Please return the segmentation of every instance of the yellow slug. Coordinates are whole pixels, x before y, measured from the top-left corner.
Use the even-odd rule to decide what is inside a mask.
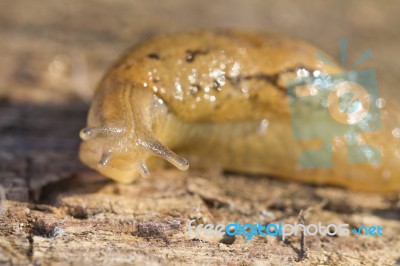
[[[358,140],[380,149],[381,157],[380,163],[349,163],[344,139],[332,139],[333,166],[329,168],[306,168],[299,166],[299,157],[303,151],[322,145],[317,141],[298,141],[293,136],[288,101],[287,80],[306,75],[341,73],[345,71],[337,65],[327,64],[316,56],[318,49],[304,42],[273,34],[228,30],[196,30],[187,32],[160,36],[137,45],[122,57],[107,73],[97,89],[89,112],[87,126],[80,134],[83,141],[80,148],[80,158],[84,163],[108,177],[121,182],[132,182],[139,174],[148,175],[146,160],[155,155],[164,159],[184,171],[190,166],[198,168],[213,168],[236,172],[269,175],[293,180],[319,184],[332,184],[360,190],[385,192],[400,191],[400,174],[398,164],[400,127],[397,110],[388,100],[382,111],[382,129],[360,135]],[[298,113],[317,114],[320,106],[307,105],[299,108]],[[323,56],[334,62],[327,54]],[[304,121],[310,119],[304,114]]]

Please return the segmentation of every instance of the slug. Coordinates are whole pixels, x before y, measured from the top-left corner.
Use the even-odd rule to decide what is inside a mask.
[[[349,163],[344,139],[332,139],[333,166],[329,168],[307,168],[299,166],[299,156],[307,149],[321,147],[319,140],[299,141],[293,137],[288,98],[295,101],[286,88],[288,80],[298,77],[340,73],[345,71],[337,63],[329,64],[315,55],[321,51],[309,44],[282,35],[231,30],[194,30],[157,37],[137,45],[123,56],[107,73],[96,90],[88,116],[87,127],[81,131],[80,159],[88,166],[117,181],[129,183],[141,175],[149,175],[148,159],[155,157],[164,159],[181,170],[188,170],[190,161],[191,167],[220,169],[224,171],[265,175],[309,183],[335,185],[363,191],[386,192],[400,191],[400,176],[398,162],[400,154],[399,143],[400,132],[398,114],[400,110],[388,101],[381,110],[382,130],[360,134],[358,141],[379,148],[381,157],[379,163]],[[324,107],[312,105],[298,106],[298,114],[307,113],[313,115],[301,117],[305,122]],[[334,62],[332,58],[325,54],[329,61]]]

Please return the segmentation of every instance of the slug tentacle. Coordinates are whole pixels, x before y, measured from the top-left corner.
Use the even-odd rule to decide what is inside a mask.
[[[156,114],[158,110],[154,110],[155,106],[154,101],[158,101],[150,93],[144,90],[135,89],[130,92],[131,98],[140,99],[142,100],[136,103],[133,107],[130,102],[126,102],[128,109],[127,121],[131,121],[128,124],[135,129],[131,129],[134,133],[136,144],[152,154],[157,156],[169,162],[179,169],[182,170],[186,170],[189,168],[189,164],[187,160],[179,156],[157,139],[151,129],[154,122],[153,120],[159,114]],[[162,107],[159,107],[161,112],[163,112]]]
[[[346,72],[353,80],[357,71],[348,73],[337,64],[327,55],[321,60],[322,51],[306,43],[276,34],[220,30],[215,31],[198,30],[157,37],[135,47],[116,63],[102,80],[95,94],[89,113],[87,127],[80,132],[81,140],[80,157],[83,162],[106,176],[121,182],[130,183],[139,175],[146,176],[150,174],[146,162],[151,157],[160,157],[183,171],[189,168],[188,158],[194,166],[201,168],[215,168],[229,171],[270,175],[287,179],[320,184],[330,184],[368,191],[400,191],[400,169],[397,164],[400,157],[400,107],[393,105],[390,99],[379,107],[382,126],[370,126],[368,121],[358,120],[350,123],[342,109],[330,108],[342,105],[342,97],[338,94],[330,101],[328,94],[330,86],[321,91],[307,83],[309,79],[318,87],[329,82],[333,76],[343,78]],[[320,150],[324,143],[330,143],[329,147],[322,149],[328,160],[319,160],[318,155],[306,160],[328,161],[331,168],[306,168],[301,163],[300,158],[309,151]],[[382,152],[379,164],[374,164],[358,159],[362,155],[371,157],[372,152],[366,145],[374,146]],[[343,136],[350,132],[361,149],[348,149]],[[377,94],[364,98],[360,92],[358,99],[370,100],[370,105],[360,104],[363,110],[376,106]],[[366,79],[367,86],[374,86],[372,80]],[[307,80],[306,84],[296,84],[298,80]],[[352,112],[357,109],[357,104],[352,105]],[[351,125],[355,131],[347,131]],[[357,123],[364,128],[356,129]]]
[[[123,129],[118,127],[113,127],[100,126],[96,127],[91,127],[85,128],[80,131],[80,138],[83,140],[87,140],[98,137],[103,136],[109,134],[115,134],[122,133],[123,131]]]
[[[141,146],[147,149],[147,150],[171,163],[172,164],[180,170],[184,171],[189,169],[189,162],[185,159],[179,156],[165,146],[160,142],[154,139],[153,139],[149,141],[144,141],[140,139],[139,138],[138,142]]]
[[[104,150],[99,161],[99,165],[103,167],[107,166],[107,165],[110,160],[112,154],[112,150],[111,149],[107,149],[105,150]]]
[[[80,153],[81,159],[105,175],[114,177],[125,182],[129,182],[135,179],[138,174],[144,177],[148,176],[150,172],[146,164],[147,158],[154,155],[166,160],[181,170],[188,170],[189,164],[187,160],[177,155],[159,140],[153,133],[154,121],[156,119],[161,120],[158,113],[165,115],[165,106],[160,105],[159,99],[154,97],[154,95],[140,88],[135,88],[128,84],[117,89],[111,90],[107,100],[114,100],[118,99],[117,103],[105,101],[102,105],[118,106],[122,114],[118,112],[117,117],[108,117],[102,121],[95,121],[94,125],[81,130],[80,136],[83,141]],[[103,112],[108,110],[104,107]],[[95,125],[100,122],[101,126]],[[103,113],[101,116],[106,117]]]

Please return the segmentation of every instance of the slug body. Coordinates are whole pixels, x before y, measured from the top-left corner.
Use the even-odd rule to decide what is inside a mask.
[[[332,140],[333,168],[304,168],[299,166],[299,155],[310,147],[317,148],[322,144],[297,140],[293,137],[288,102],[287,80],[299,77],[344,72],[339,66],[325,63],[316,57],[318,50],[309,44],[277,35],[235,31],[203,31],[199,30],[158,37],[138,45],[124,55],[105,76],[96,92],[89,112],[87,128],[81,131],[82,144],[80,150],[80,158],[84,163],[109,177],[121,182],[132,182],[139,174],[148,175],[146,160],[154,156],[163,158],[182,170],[186,170],[189,166],[220,169],[238,172],[270,175],[300,181],[322,184],[333,184],[366,191],[400,191],[400,176],[396,154],[400,142],[391,132],[399,123],[397,118],[389,115],[400,112],[388,103],[382,118],[382,129],[377,132],[360,134],[361,141],[380,149],[382,158],[378,164],[364,163],[348,163],[346,147],[342,142]],[[298,108],[300,114],[305,107],[313,117],[303,116],[304,121],[318,118],[318,111],[323,107],[309,105]]]

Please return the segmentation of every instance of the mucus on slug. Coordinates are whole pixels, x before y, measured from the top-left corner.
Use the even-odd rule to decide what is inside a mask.
[[[271,175],[291,180],[323,184],[333,184],[366,191],[400,191],[400,173],[393,153],[398,142],[388,130],[363,136],[364,141],[374,143],[382,148],[384,154],[381,165],[348,165],[345,151],[338,151],[335,158],[336,166],[330,169],[302,169],[298,167],[298,157],[307,145],[293,139],[288,108],[286,82],[288,78],[324,73],[331,74],[344,72],[339,66],[326,64],[314,56],[320,50],[304,42],[275,34],[259,33],[229,30],[225,31],[212,31],[196,30],[157,37],[133,48],[107,73],[97,89],[89,112],[87,126],[80,134],[83,141],[80,148],[80,158],[85,164],[107,176],[121,182],[131,182],[140,174],[145,176],[150,173],[145,161],[154,155],[169,162],[181,170],[187,170],[190,162],[192,167],[216,167],[231,171]],[[318,106],[307,105],[298,109],[299,114],[305,109],[314,110],[313,115],[318,116]],[[388,171],[392,172],[390,179],[378,178]],[[267,130],[260,130],[260,125],[267,121]],[[399,124],[396,117],[385,122]],[[396,108],[393,113],[399,113]]]

